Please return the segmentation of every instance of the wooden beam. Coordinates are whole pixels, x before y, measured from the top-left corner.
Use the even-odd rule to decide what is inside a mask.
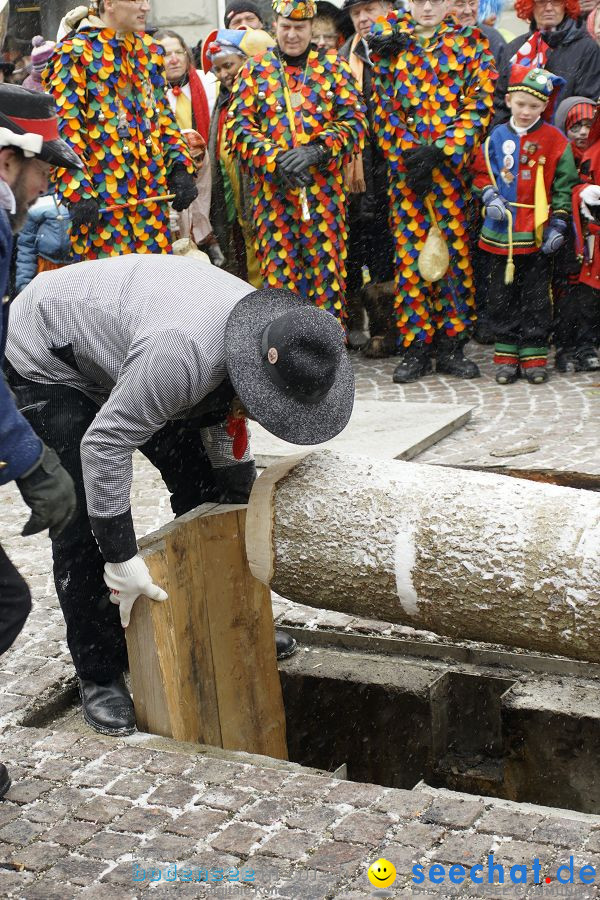
[[[173,522],[141,541],[144,557],[155,580],[169,593],[169,600],[161,604],[142,597],[136,602],[126,634],[137,722],[139,729],[177,739],[287,759],[285,717],[276,658],[270,591],[250,574],[245,549],[246,508],[204,505]]]

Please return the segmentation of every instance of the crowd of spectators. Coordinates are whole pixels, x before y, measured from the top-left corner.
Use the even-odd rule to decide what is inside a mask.
[[[585,153],[600,91],[600,51],[596,0],[516,0],[515,13],[526,25],[516,37],[502,28],[501,6],[480,0],[399,0],[394,11],[391,0],[343,0],[341,8],[326,0],[276,4],[272,21],[250,0],[231,0],[222,25],[193,48],[173,30],[145,35],[149,59],[130,59],[126,103],[122,86],[115,91],[119,115],[115,130],[103,109],[88,134],[89,110],[75,95],[95,79],[76,70],[84,61],[77,45],[82,30],[106,18],[106,4],[64,17],[59,43],[35,37],[28,58],[1,62],[0,77],[53,93],[63,120],[62,134],[85,160],[84,174],[57,176],[53,189],[34,206],[19,241],[15,285],[20,291],[36,273],[75,260],[129,252],[204,252],[212,262],[254,285],[291,287],[338,316],[347,331],[349,344],[369,357],[399,355],[394,381],[411,381],[433,370],[473,378],[480,372],[462,353],[469,335],[491,344],[498,334],[489,305],[497,265],[479,245],[482,220],[481,191],[472,190],[474,159],[493,128],[511,121],[507,98],[514,66],[550,72],[559,86],[543,118],[565,133],[579,165]],[[579,234],[570,214],[546,279],[550,323],[541,345],[557,345],[556,367],[563,372],[597,367],[598,298],[579,302],[581,261],[594,256],[594,204],[586,206]],[[422,73],[435,72],[438,82],[449,51],[461,59],[460,41],[475,51],[467,82],[445,76],[448,92],[458,91],[464,108],[450,107],[425,134],[420,126],[439,102]],[[444,278],[434,283],[420,278],[417,262],[432,222],[426,200],[446,241],[450,261]],[[267,69],[253,76],[258,56],[281,67],[291,97],[301,97],[302,108],[290,135],[285,97]],[[468,110],[467,143],[450,152],[454,116],[463,118],[470,90],[478,93],[479,111]],[[392,13],[392,43],[402,33],[403,46],[388,50],[374,31]],[[142,27],[150,5],[144,0],[129,0],[131,27]],[[264,147],[272,142],[289,146],[277,164]],[[381,77],[386,70],[401,102],[394,107]],[[145,96],[144,66],[152,68],[153,100]],[[408,88],[407,67],[416,64],[422,80]],[[390,125],[398,108],[403,113],[405,133]],[[357,120],[342,122],[350,107],[360,108]],[[148,125],[140,142],[137,128],[140,117]],[[117,171],[107,151],[112,144],[117,152]],[[414,141],[431,144],[422,156]],[[327,83],[326,99],[319,93],[319,79]],[[494,83],[493,106],[484,99]],[[349,102],[339,121],[342,94]],[[410,116],[401,103],[408,91]],[[149,198],[131,205],[131,196]],[[164,53],[164,71],[156,74]]]

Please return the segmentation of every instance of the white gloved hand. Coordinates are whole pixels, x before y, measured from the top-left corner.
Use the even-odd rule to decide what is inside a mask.
[[[155,601],[165,601],[168,596],[166,592],[152,582],[152,578],[145,563],[139,554],[124,562],[118,563],[106,562],[104,569],[104,580],[111,593],[110,601],[114,604],[119,606],[120,618],[123,629],[129,625],[131,610],[138,596],[143,595]]]
[[[583,188],[580,194],[580,206],[582,214],[591,221],[594,217],[589,208],[589,207],[600,205],[600,186],[591,184]]]

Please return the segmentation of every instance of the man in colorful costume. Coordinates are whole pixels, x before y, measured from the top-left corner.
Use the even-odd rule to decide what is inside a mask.
[[[432,359],[435,354],[438,372],[469,379],[480,375],[476,365],[462,354],[474,313],[473,280],[469,249],[467,213],[470,197],[467,181],[468,164],[490,120],[495,70],[488,44],[477,29],[457,26],[452,18],[444,19],[445,5],[437,0],[409,0],[410,12],[401,15],[394,11],[374,25],[369,41],[372,52],[375,99],[374,128],[389,165],[391,222],[396,244],[395,275],[396,288],[397,350],[403,356],[392,377],[399,383],[411,382],[432,371]],[[419,274],[418,259],[432,222],[425,203],[430,202],[437,223],[447,242],[450,260],[446,274],[436,285]]]
[[[547,381],[546,365],[552,317],[550,282],[552,267],[551,257],[564,244],[570,220],[571,193],[577,181],[577,172],[569,141],[558,129],[542,120],[556,93],[563,86],[563,80],[542,69],[514,66],[505,100],[512,113],[509,123],[496,126],[480,150],[474,165],[474,185],[480,192],[485,209],[479,247],[492,256],[488,271],[488,318],[496,339],[495,353],[496,382],[509,385],[521,374],[533,384]]]
[[[274,0],[276,48],[246,62],[233,86],[231,103],[227,116],[226,135],[233,151],[250,170],[252,195],[255,205],[256,245],[264,286],[292,289],[337,316],[342,323],[345,319],[346,242],[344,168],[354,153],[362,149],[365,131],[365,110],[348,64],[331,51],[322,54],[310,48],[311,21],[317,9],[314,0]]]
[[[76,174],[58,169],[55,178],[60,197],[71,210],[73,251],[75,260],[92,259],[129,253],[161,253],[170,251],[168,195],[174,195],[173,206],[177,211],[187,208],[197,195],[192,161],[165,96],[166,84],[161,47],[143,31],[149,7],[148,0],[100,0],[97,17],[93,6],[88,17],[78,22],[74,31],[59,43],[44,75],[45,86],[57,102],[61,135],[84,163],[84,169]]]

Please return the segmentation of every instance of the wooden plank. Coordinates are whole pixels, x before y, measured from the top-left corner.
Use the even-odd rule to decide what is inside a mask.
[[[284,711],[276,659],[270,590],[250,575],[246,556],[244,537],[246,510],[203,518],[198,525],[204,533],[205,560],[204,573],[205,598],[208,614],[223,748],[260,753],[279,758],[287,758]]]
[[[174,644],[174,657],[163,669],[168,706],[179,713],[174,718],[173,738],[222,747],[208,616],[203,593],[204,571],[206,563],[206,550],[200,526],[203,518],[195,518],[178,528],[173,529],[165,538],[167,549]]]
[[[134,605],[131,614],[130,624],[125,633],[126,637],[133,695],[138,729],[151,733],[167,736],[172,736],[172,725],[164,688],[159,651],[164,642],[156,640],[156,621],[153,616],[152,606],[165,606],[141,596]],[[145,559],[154,580],[169,592],[169,583],[165,543],[159,543]],[[167,612],[164,608],[163,615]]]
[[[246,555],[244,537],[246,508],[241,506],[209,508],[205,505],[170,524],[144,540],[144,556],[155,581],[166,589],[170,597],[164,604],[141,598],[135,604],[127,634],[136,718],[140,729],[186,741],[240,750],[286,759],[285,716],[276,659],[270,590],[251,576]]]

